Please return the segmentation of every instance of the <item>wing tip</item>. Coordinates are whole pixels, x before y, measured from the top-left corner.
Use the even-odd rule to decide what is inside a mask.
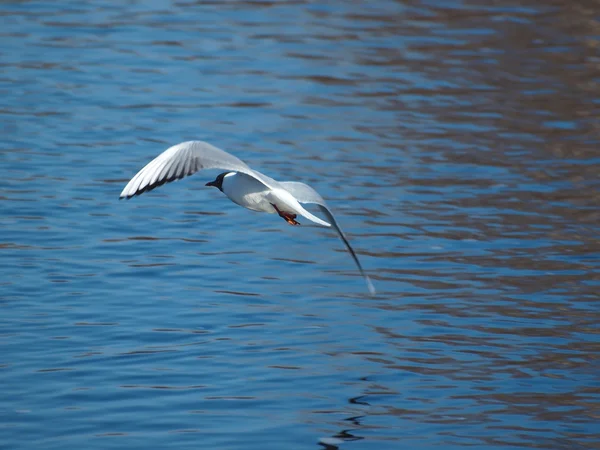
[[[120,194],[119,196],[119,200],[128,199],[129,199],[136,195],[135,193],[131,194],[126,187]]]
[[[365,278],[369,292],[371,296],[376,296],[376,290],[372,282],[371,281],[370,277],[365,275]]]

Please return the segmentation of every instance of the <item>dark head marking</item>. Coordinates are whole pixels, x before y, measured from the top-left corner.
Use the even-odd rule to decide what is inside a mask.
[[[222,186],[224,178],[224,177],[228,174],[233,172],[223,172],[217,176],[215,180],[207,183],[206,182],[206,186],[212,186],[217,188],[222,191]]]

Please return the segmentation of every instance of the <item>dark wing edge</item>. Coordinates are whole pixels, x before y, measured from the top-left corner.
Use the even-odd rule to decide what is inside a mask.
[[[304,183],[287,181],[289,182],[279,182],[289,192],[301,203],[305,203],[316,204],[338,233],[357,266],[367,285],[370,294],[374,296],[376,291],[370,278],[364,270],[356,254],[327,204],[323,198],[312,188]]]
[[[188,141],[170,147],[151,161],[138,172],[127,184],[120,195],[120,199],[128,199],[154,189],[166,183],[178,180],[191,175],[202,169],[218,169],[242,172],[254,177],[267,184],[271,179],[256,172],[238,158],[212,145],[202,141]]]

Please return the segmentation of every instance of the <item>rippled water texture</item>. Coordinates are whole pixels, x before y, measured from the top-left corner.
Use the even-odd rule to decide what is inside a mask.
[[[598,449],[600,408],[598,291],[600,287],[600,55],[598,2],[588,1],[375,1],[363,2],[255,1],[17,1],[0,3],[0,159],[0,447],[8,449],[319,449]],[[274,178],[308,181],[329,200],[379,291],[372,299],[340,240],[328,230],[290,226],[276,216],[243,210],[204,184],[219,172],[206,172],[128,201],[117,201],[122,187],[145,163],[171,145],[190,139],[206,140],[233,153]]]

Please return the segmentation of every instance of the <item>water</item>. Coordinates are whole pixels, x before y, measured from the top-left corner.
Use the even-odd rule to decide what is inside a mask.
[[[1,178],[0,183],[0,447],[10,449],[118,448],[313,449],[600,448],[598,334],[600,164],[598,18],[595,2],[391,2],[169,2],[4,2],[0,7]],[[117,200],[122,187],[143,165],[172,144],[198,138],[227,149],[274,178],[308,181],[329,200],[379,291],[372,299],[340,240],[329,231],[288,226],[277,217],[243,210],[203,184],[216,174],[206,172],[126,202]]]

